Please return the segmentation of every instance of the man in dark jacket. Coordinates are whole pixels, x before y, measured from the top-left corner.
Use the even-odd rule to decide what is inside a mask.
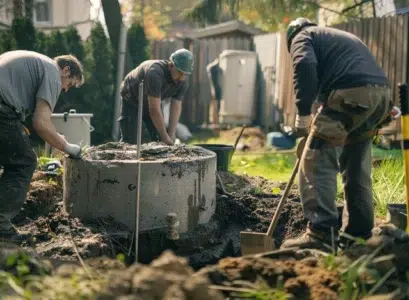
[[[121,114],[119,119],[121,132],[121,141],[132,144],[136,144],[137,140],[137,127],[138,107],[139,85],[142,80],[144,81],[144,100],[142,117],[143,121],[152,141],[161,141],[169,145],[173,145],[176,139],[176,127],[179,121],[182,108],[182,101],[187,90],[188,86],[186,75],[191,73],[193,69],[193,57],[190,51],[183,49],[179,49],[170,56],[170,60],[149,60],[142,63],[128,74],[125,78],[121,86],[122,107]],[[161,101],[167,98],[172,98],[168,128],[166,128],[165,123],[161,109]]]
[[[281,248],[295,247],[306,248],[325,248],[331,246],[332,236],[338,241],[338,214],[335,201],[337,192],[337,174],[341,171],[344,187],[345,203],[343,231],[352,236],[366,239],[370,237],[374,222],[374,211],[371,176],[372,158],[372,138],[377,129],[388,117],[392,109],[391,92],[387,77],[369,50],[361,40],[352,34],[328,27],[319,27],[307,19],[299,18],[291,23],[288,28],[288,47],[293,63],[294,76],[293,80],[298,111],[295,124],[296,130],[299,136],[308,136],[300,165],[299,180],[299,188],[305,217],[308,222],[307,232],[299,238],[287,240]],[[313,120],[311,114],[311,106],[316,99],[321,106]]]

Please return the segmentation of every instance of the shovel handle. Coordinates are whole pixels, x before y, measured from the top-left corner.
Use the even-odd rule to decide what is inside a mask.
[[[295,166],[293,170],[290,178],[287,184],[283,194],[273,217],[267,232],[267,236],[272,236],[272,234],[276,227],[283,207],[284,207],[285,201],[293,184],[296,175],[298,171],[303,151],[304,151],[305,146],[307,139],[307,137],[303,137],[300,141],[297,146],[296,153],[297,158]]]
[[[280,215],[285,203],[285,201],[293,184],[296,174],[297,174],[300,162],[300,158],[297,158],[296,164],[293,170],[289,181],[287,184],[274,215],[271,222],[266,234],[268,235],[266,236],[271,236],[275,229],[277,225]]]

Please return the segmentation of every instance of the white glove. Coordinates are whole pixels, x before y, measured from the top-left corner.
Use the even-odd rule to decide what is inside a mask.
[[[64,148],[64,152],[68,154],[71,158],[79,158],[81,155],[81,147],[79,145],[67,143],[65,147]]]
[[[393,106],[391,113],[391,114],[394,120],[395,119],[396,119],[401,116],[401,109],[400,111],[399,107],[395,106]]]

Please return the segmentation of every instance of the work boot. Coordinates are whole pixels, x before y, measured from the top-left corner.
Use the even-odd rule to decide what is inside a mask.
[[[328,235],[307,229],[307,231],[301,236],[297,238],[287,240],[281,245],[280,249],[289,248],[298,248],[317,249],[325,251],[331,251],[332,249],[331,235]],[[337,248],[338,238],[336,235],[334,242],[334,246]]]
[[[0,241],[11,242],[20,243],[27,240],[32,236],[30,233],[26,232],[19,232],[13,225],[12,227],[6,230],[0,230]]]

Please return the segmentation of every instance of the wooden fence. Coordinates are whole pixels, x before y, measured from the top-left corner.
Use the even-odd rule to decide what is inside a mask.
[[[225,38],[205,39],[192,40],[154,41],[152,44],[151,56],[156,59],[168,59],[171,53],[178,48],[184,47],[190,50],[194,56],[194,71],[189,80],[189,88],[186,95],[181,118],[181,122],[191,127],[199,126],[209,121],[210,87],[206,70],[206,66],[217,58],[222,51],[227,49],[242,50],[252,50],[253,46],[252,40],[248,38]]]
[[[400,15],[381,18],[369,19],[347,23],[339,24],[333,27],[355,34],[368,46],[380,65],[386,73],[392,87],[392,92],[394,103],[399,105],[399,101],[398,84],[407,81],[407,77],[408,63],[407,59],[408,53],[408,36],[409,32],[408,23],[408,15]],[[281,83],[279,97],[279,109],[283,111],[283,120],[286,125],[293,125],[296,112],[292,80],[292,66],[286,46],[282,44],[280,55],[282,59],[279,75]],[[400,127],[400,122],[394,122],[387,128],[383,129],[384,133],[399,131]]]

